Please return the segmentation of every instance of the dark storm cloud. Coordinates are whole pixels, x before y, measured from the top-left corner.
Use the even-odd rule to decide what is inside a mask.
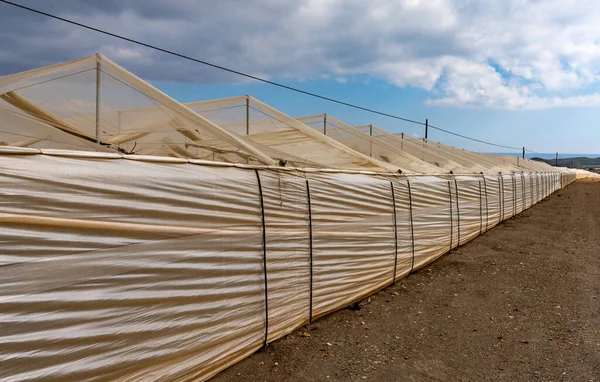
[[[294,11],[270,1],[257,1],[250,5],[248,1],[217,2],[138,0],[124,1],[58,0],[45,2],[29,0],[19,3],[32,7],[147,42],[179,52],[220,64],[248,70],[254,70],[251,58],[243,45],[244,39],[260,30],[265,31],[265,23],[272,17],[279,19]],[[199,82],[230,81],[236,78],[227,74],[125,42],[124,42],[0,3],[0,21],[3,43],[0,49],[0,75],[6,74],[77,58],[97,52],[101,52],[140,75],[152,79]]]

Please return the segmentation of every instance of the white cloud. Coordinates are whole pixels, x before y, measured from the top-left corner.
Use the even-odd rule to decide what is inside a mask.
[[[56,0],[54,9],[45,8],[39,1],[21,0],[23,4],[51,11],[106,29],[212,62],[274,79],[280,78],[302,80],[325,78],[343,82],[356,75],[382,79],[395,86],[419,87],[431,92],[428,104],[455,107],[477,107],[522,109],[600,105],[600,95],[593,91],[600,81],[600,2],[588,0],[414,0],[300,0],[293,2],[275,2],[271,0],[232,0],[225,2],[199,2],[188,0],[153,0],[107,1]],[[192,81],[198,83],[240,81],[233,76],[53,21],[41,19],[1,5],[0,20],[6,26],[3,45],[0,49],[0,70],[6,73],[89,54],[98,50],[149,80]]]

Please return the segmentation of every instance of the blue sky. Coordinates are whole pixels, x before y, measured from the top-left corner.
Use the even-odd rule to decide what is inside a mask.
[[[21,4],[62,16],[194,57],[330,97],[423,122],[427,117],[432,124],[458,133],[509,146],[524,146],[537,152],[598,153],[600,108],[600,2],[589,0],[566,2],[562,0],[426,0],[299,0],[295,1],[241,0],[198,2],[186,0],[48,0],[16,0]],[[250,94],[292,116],[326,113],[353,125],[373,124],[394,132],[423,136],[422,127],[307,97],[261,83],[256,83],[191,62],[0,4],[0,22],[4,42],[0,48],[0,75],[7,74],[77,58],[99,52],[183,102]],[[431,139],[466,149],[491,152],[506,151],[430,130]]]

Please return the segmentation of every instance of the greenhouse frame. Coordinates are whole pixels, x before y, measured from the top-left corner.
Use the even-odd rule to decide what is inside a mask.
[[[471,152],[436,142],[387,132],[373,125],[357,127],[327,114],[294,118],[250,96],[182,104],[98,53],[88,57],[0,78],[0,191],[4,197],[0,214],[0,379],[63,381],[204,380],[302,326],[377,292],[527,209],[587,173],[520,158]]]

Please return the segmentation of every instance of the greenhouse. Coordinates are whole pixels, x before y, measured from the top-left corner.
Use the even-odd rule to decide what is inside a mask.
[[[0,380],[204,380],[299,327],[379,291],[528,208],[587,173],[520,158],[471,152],[421,138],[388,132],[372,125],[358,127],[326,114],[294,118],[250,96],[182,104],[100,54],[0,78],[0,187],[3,197],[0,240]]]

